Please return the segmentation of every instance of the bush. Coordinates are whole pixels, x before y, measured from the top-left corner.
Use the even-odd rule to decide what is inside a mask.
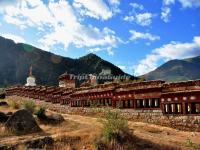
[[[186,145],[192,150],[198,150],[200,147],[200,146],[199,146],[191,141],[192,140],[188,138],[186,141]]]
[[[14,109],[19,109],[20,107],[20,105],[17,101],[11,100],[8,101],[10,107],[12,107]]]
[[[33,101],[27,100],[29,101],[25,101],[22,105],[23,108],[26,109],[31,113],[33,113],[35,110],[36,105],[35,104]]]
[[[5,99],[6,95],[6,93],[4,89],[0,89],[0,99]]]
[[[128,125],[128,121],[126,120],[122,117],[121,116],[119,112],[115,111],[116,112],[108,110],[105,115],[105,120],[101,120],[101,121],[103,125],[103,135],[107,140],[111,140],[113,137],[114,136],[120,133],[127,132],[129,130]]]
[[[45,119],[46,117],[45,113],[46,109],[45,107],[40,107],[36,110],[35,115],[40,119]]]

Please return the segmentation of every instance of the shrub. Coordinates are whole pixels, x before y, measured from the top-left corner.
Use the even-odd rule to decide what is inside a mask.
[[[5,90],[0,88],[0,99],[5,99],[6,95],[6,94]]]
[[[11,100],[8,101],[10,107],[12,107],[14,109],[19,109],[20,107],[20,105],[17,101]]]
[[[127,132],[129,130],[128,125],[128,121],[123,118],[118,111],[112,111],[108,110],[105,115],[105,120],[101,120],[101,121],[103,125],[103,135],[107,140],[111,140],[113,137],[114,136],[120,133]]]
[[[40,119],[45,119],[46,117],[45,113],[46,109],[45,107],[40,107],[36,110],[35,115]]]
[[[200,146],[199,146],[191,141],[192,140],[188,138],[186,141],[186,145],[192,150],[198,150],[200,147]]]
[[[22,106],[25,110],[26,109],[31,113],[32,113],[36,110],[35,109],[36,106],[34,102],[29,100],[30,101],[27,101],[23,102]]]

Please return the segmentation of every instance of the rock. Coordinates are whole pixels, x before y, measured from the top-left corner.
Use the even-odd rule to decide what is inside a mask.
[[[47,117],[47,121],[50,123],[59,124],[57,123],[62,123],[64,120],[63,116],[59,114],[52,114],[47,116],[45,117]]]
[[[25,134],[34,133],[42,131],[41,130],[41,129],[36,122],[34,118],[30,112],[24,109],[23,109],[21,110],[20,110],[16,112],[9,118],[5,124],[5,126],[7,129],[15,134],[20,134],[18,135]]]
[[[0,104],[0,106],[8,106],[8,103],[4,101],[1,101]]]
[[[12,116],[13,114],[13,112],[7,112],[6,115],[8,116]]]
[[[8,117],[5,113],[1,112],[0,113],[0,123],[4,123],[8,120],[9,116]]]
[[[28,150],[29,149],[44,149],[44,147],[48,145],[48,146],[52,146],[54,142],[53,138],[51,137],[43,137],[45,138],[35,139],[34,139],[25,143],[25,144]]]
[[[0,93],[0,99],[5,99],[6,95],[5,93]]]

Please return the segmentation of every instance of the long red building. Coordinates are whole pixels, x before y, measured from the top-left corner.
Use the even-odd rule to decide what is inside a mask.
[[[200,80],[196,80],[183,82],[171,83],[166,83],[160,80],[154,81],[135,82],[127,83],[111,83],[96,85],[96,86],[76,88],[70,87],[49,87],[43,86],[27,87],[21,86],[11,87],[6,89],[7,96],[18,95],[16,96],[28,97],[33,99],[42,100],[53,103],[59,103],[62,105],[68,105],[72,107],[93,107],[91,106],[100,107],[109,107],[125,109],[139,109],[143,110],[154,109],[162,110],[163,114],[168,115],[200,115]]]

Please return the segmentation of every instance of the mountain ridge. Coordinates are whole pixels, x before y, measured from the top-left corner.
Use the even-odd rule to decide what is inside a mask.
[[[171,60],[163,64],[154,70],[146,74],[141,76],[142,77],[143,77],[147,80],[152,80],[159,79],[171,82],[176,81],[180,81],[191,80],[200,79],[200,56],[195,56],[197,57],[188,58],[180,60],[179,59]]]
[[[28,44],[20,43],[15,43],[14,41],[0,36],[0,54],[1,52],[0,59],[0,86],[8,86],[16,84],[25,84],[29,71],[30,66],[34,67],[33,68],[33,74],[36,78],[37,84],[54,85],[58,85],[58,77],[62,74],[66,72],[71,73],[76,75],[81,74],[91,74],[95,73],[96,74],[100,73],[102,69],[106,68],[110,68],[113,75],[122,75],[126,74],[121,69],[109,62],[100,58],[100,57],[94,54],[89,54],[79,58],[74,59],[67,57],[60,56],[40,49],[35,47]]]

